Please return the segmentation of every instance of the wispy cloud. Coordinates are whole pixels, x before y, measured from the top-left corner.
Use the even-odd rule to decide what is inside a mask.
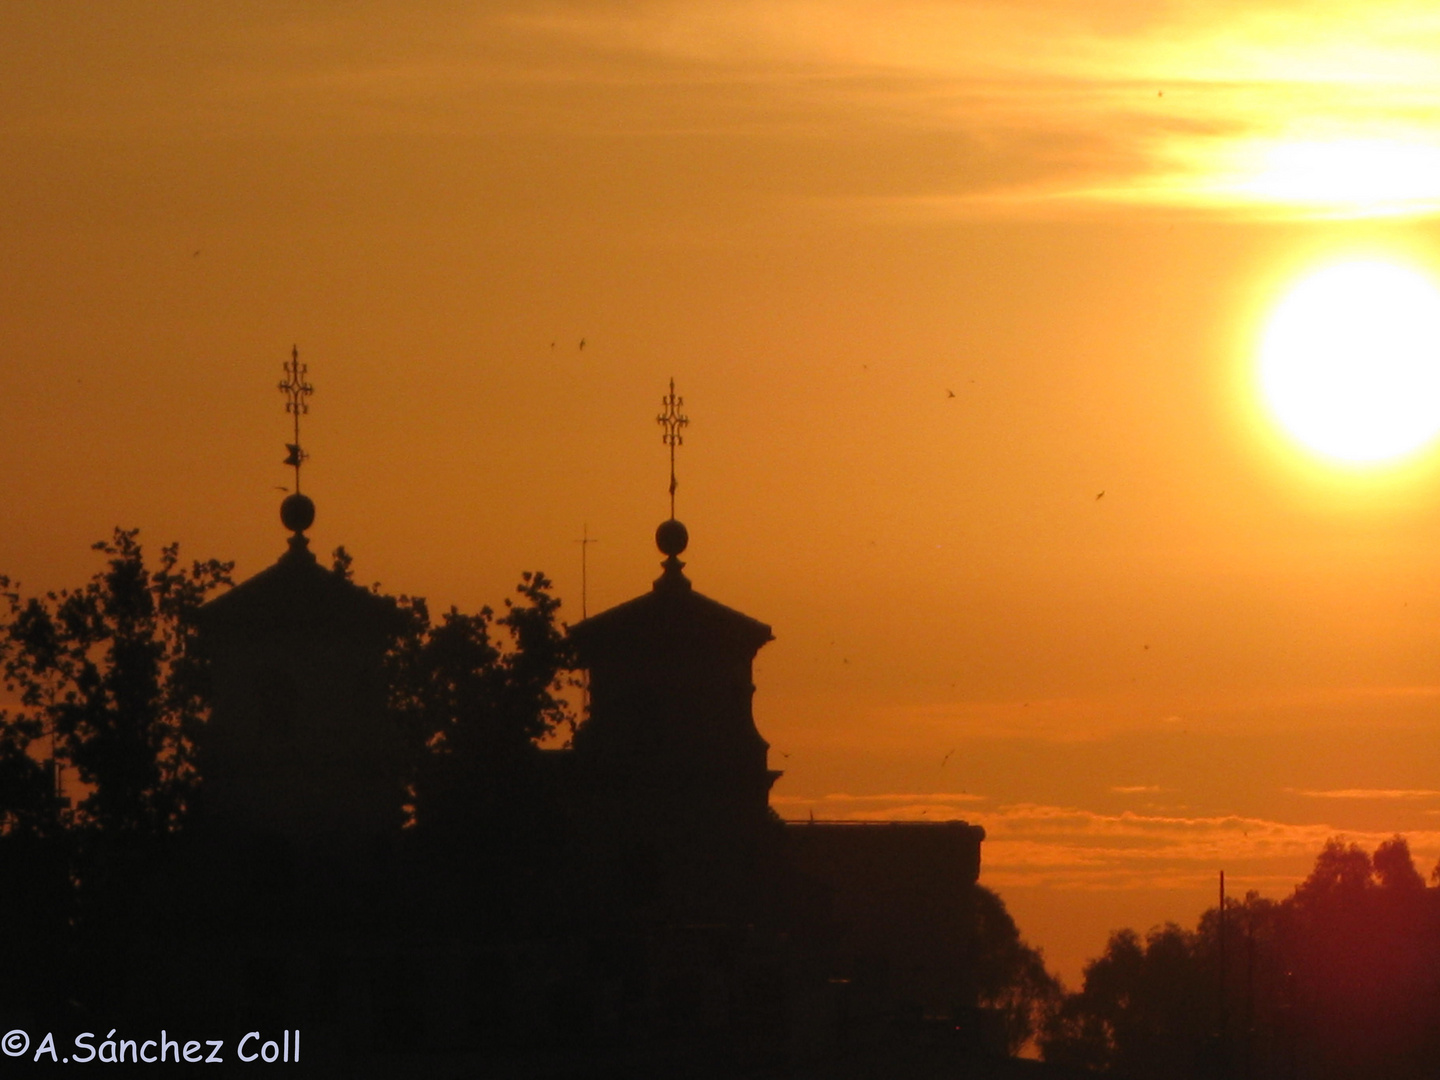
[[[962,816],[987,830],[982,855],[982,880],[995,887],[1038,886],[1053,889],[1115,890],[1192,888],[1211,880],[1223,868],[1236,889],[1259,888],[1282,892],[1301,881],[1327,840],[1337,836],[1371,850],[1393,834],[1389,831],[1342,830],[1323,822],[1290,822],[1240,815],[1192,815],[1181,812],[1105,813],[1079,807],[1016,802],[992,808],[965,807],[946,795],[836,796],[829,802],[792,796],[778,804],[788,816],[803,817],[800,807],[824,808],[825,817],[854,820],[945,820]],[[1412,831],[1405,835],[1423,871],[1440,858],[1440,831]]]
[[[1289,789],[1300,795],[1315,798],[1357,800],[1406,800],[1427,799],[1440,797],[1440,790],[1420,789],[1355,789],[1303,790]]]
[[[956,802],[969,802],[984,801],[987,796],[966,792],[943,792],[941,793],[893,793],[856,795],[847,793],[828,793],[821,797],[822,801],[839,803],[862,802],[872,802],[879,803],[903,801]],[[798,796],[791,796],[792,801],[808,802],[813,800]],[[775,801],[784,801],[778,797]]]
[[[963,817],[960,808],[987,801],[987,796],[965,792],[940,792],[936,793],[897,793],[852,795],[847,793],[831,793],[818,797],[795,795],[774,795],[770,800],[783,815],[799,819],[811,814],[833,820],[925,820],[934,821],[953,820]]]
[[[1258,881],[1298,883],[1328,839],[1337,835],[1372,850],[1392,834],[1388,832],[1341,831],[1324,822],[1288,822],[1239,815],[1199,816],[1133,813],[1105,814],[1072,807],[1019,804],[1003,806],[979,822],[988,829],[984,855],[987,879],[996,884],[1041,884],[1058,888],[1117,889],[1140,887],[1186,887],[1211,878],[1221,868],[1240,887],[1254,887]],[[1412,851],[1423,866],[1433,863],[1440,852],[1440,831],[1408,833]]]
[[[4,54],[17,75],[0,88],[8,132],[132,129],[156,138],[179,128],[220,138],[257,132],[422,132],[442,138],[496,134],[612,140],[627,152],[650,140],[673,159],[675,138],[697,138],[759,192],[870,213],[942,215],[1073,212],[1079,207],[1144,205],[1232,214],[1428,212],[1440,204],[1440,138],[1432,121],[1440,102],[1440,18],[1429,3],[1395,0],[1345,7],[1294,0],[1138,5],[1131,0],[909,0],[881,6],[861,0],[639,0],[624,4],[570,0],[512,0],[479,7],[417,1],[397,20],[391,6],[256,13],[248,19],[199,14],[187,24],[186,49],[177,49],[163,15],[136,2],[110,4],[104,47],[74,54],[92,78],[38,63],[54,42],[26,42],[29,24],[0,15],[0,39],[22,42]],[[67,50],[89,47],[73,13],[52,28]]]
[[[1055,2],[913,2],[890,5],[805,0],[711,3],[675,0],[627,7],[548,4],[521,17],[534,31],[620,53],[662,58],[672,69],[767,85],[774,99],[800,104],[812,124],[840,117],[852,133],[872,123],[898,135],[924,130],[947,136],[966,149],[947,180],[884,199],[925,213],[1072,202],[1150,204],[1293,214],[1432,210],[1440,201],[1440,171],[1424,164],[1440,152],[1430,119],[1440,101],[1440,20],[1428,5],[1401,0],[1345,9],[1300,2],[1143,6],[1117,1],[1083,5]]]

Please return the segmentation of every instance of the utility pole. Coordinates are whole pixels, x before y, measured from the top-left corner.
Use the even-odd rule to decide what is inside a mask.
[[[1225,876],[1222,868],[1219,874],[1219,918],[1218,929],[1219,1017],[1218,1052],[1221,1075],[1228,1076],[1229,1072],[1228,1051],[1228,1025],[1226,983],[1226,923],[1225,900]]]

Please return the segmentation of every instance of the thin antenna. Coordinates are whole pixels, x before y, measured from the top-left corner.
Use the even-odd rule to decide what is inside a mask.
[[[669,381],[669,394],[661,400],[665,411],[657,416],[657,421],[664,430],[662,441],[669,447],[670,467],[669,493],[670,497],[670,517],[673,521],[675,515],[675,493],[678,485],[675,473],[675,448],[683,443],[683,437],[679,432],[688,425],[689,421],[679,410],[684,403],[682,398],[675,395],[675,383],[672,376]]]
[[[310,456],[302,448],[300,442],[300,416],[308,413],[308,398],[313,392],[313,386],[305,380],[308,368],[298,362],[298,346],[292,348],[292,359],[282,367],[286,377],[277,387],[286,397],[286,411],[293,416],[293,441],[286,444],[288,453],[284,464],[293,467],[295,472],[295,493],[300,494],[300,473],[302,462]]]
[[[599,542],[598,538],[589,538],[588,533],[588,524],[584,524],[582,531],[582,539],[574,541],[582,546],[582,619],[587,618],[587,591],[588,587],[587,570],[587,550],[589,545]]]
[[[588,617],[587,597],[588,591],[588,545],[599,542],[597,538],[591,538],[588,534],[588,523],[584,523],[582,530],[582,539],[574,541],[582,546],[582,620]],[[589,684],[589,670],[584,670],[578,679],[581,695],[582,719],[589,716],[590,703]]]

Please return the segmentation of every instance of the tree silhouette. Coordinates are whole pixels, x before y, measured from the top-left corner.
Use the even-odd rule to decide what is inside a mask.
[[[1332,839],[1318,855],[1310,875],[1284,901],[1269,901],[1252,894],[1226,903],[1226,964],[1219,965],[1220,911],[1214,907],[1203,914],[1195,932],[1171,925],[1151,930],[1143,940],[1131,929],[1113,934],[1104,954],[1086,966],[1082,990],[1067,996],[1049,1020],[1040,1041],[1046,1060],[1099,1070],[1179,1078],[1219,1076],[1303,1076],[1323,1080],[1380,1076],[1402,1078],[1433,1076],[1440,1037],[1440,888],[1426,888],[1403,838],[1396,835],[1369,854],[1356,845]]]
[[[978,1004],[998,1011],[1003,1019],[1008,1052],[1015,1054],[1038,1034],[1046,1016],[1058,1003],[1062,993],[1059,982],[1045,967],[1042,953],[1024,942],[1002,899],[990,889],[976,885],[974,903],[977,948],[975,977]]]
[[[1103,956],[1085,966],[1083,990],[1067,998],[1048,1025],[1041,1043],[1046,1060],[1082,1067],[1148,1076],[1197,1077],[1207,1075],[1207,1048],[1215,1023],[1215,995],[1207,976],[1214,962],[1201,935],[1168,923],[1151,930],[1143,939],[1131,929],[1113,933]]]
[[[175,894],[165,886],[169,841],[187,815],[195,792],[194,740],[205,715],[205,665],[196,653],[193,616],[209,594],[228,583],[231,565],[213,560],[181,566],[177,545],[165,546],[153,570],[145,562],[137,531],[116,529],[111,539],[92,546],[106,557],[106,566],[81,587],[26,598],[9,578],[0,578],[0,594],[8,610],[0,634],[6,690],[18,698],[18,708],[0,714],[0,864],[6,885],[0,896],[2,997],[29,1007],[78,995],[95,1001],[112,989],[130,943],[170,912]],[[57,788],[55,768],[73,768],[79,800],[72,810]]]
[[[49,756],[43,721],[34,715],[0,710],[0,836],[13,837],[49,838],[64,829],[63,805],[57,796],[53,756]]]
[[[423,599],[401,597],[398,604],[406,623],[388,656],[391,711],[411,747],[408,849],[432,896],[460,898],[433,914],[463,925],[489,924],[496,932],[546,918],[557,894],[555,857],[564,831],[554,781],[538,743],[552,736],[574,730],[575,719],[563,695],[569,653],[551,583],[543,574],[526,572],[499,618],[488,606],[471,615],[452,608],[434,622]]]
[[[456,816],[464,817],[503,796],[512,775],[534,760],[538,742],[562,729],[574,730],[574,718],[563,696],[562,672],[569,662],[563,631],[556,618],[560,603],[551,593],[552,583],[541,573],[526,572],[516,590],[522,601],[505,600],[505,613],[497,619],[489,606],[470,616],[453,607],[435,624],[423,598],[399,598],[406,625],[389,654],[391,709],[417,751],[412,774],[413,810],[417,823],[429,824]],[[495,628],[503,628],[507,641],[496,641]]]
[[[10,614],[3,631],[7,648],[4,667],[7,689],[20,694],[21,710],[6,719],[1,741],[9,753],[10,773],[24,773],[13,754],[26,751],[43,731],[53,736],[55,760],[75,768],[86,792],[74,811],[74,825],[108,837],[155,836],[176,830],[188,807],[195,787],[194,740],[205,713],[205,666],[195,650],[194,614],[212,592],[229,584],[233,564],[210,560],[181,567],[177,544],[163,547],[157,568],[147,568],[136,530],[116,529],[111,539],[92,546],[107,557],[107,565],[84,586],[24,599],[6,578],[2,589]]]

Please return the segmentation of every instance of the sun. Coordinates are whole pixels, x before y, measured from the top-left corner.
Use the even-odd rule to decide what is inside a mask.
[[[1440,434],[1440,290],[1420,271],[1386,260],[1356,260],[1331,264],[1300,279],[1276,306],[1264,331],[1259,350],[1259,385],[1269,410],[1282,427],[1314,453],[1340,463],[1373,464],[1404,457],[1426,446]]]

